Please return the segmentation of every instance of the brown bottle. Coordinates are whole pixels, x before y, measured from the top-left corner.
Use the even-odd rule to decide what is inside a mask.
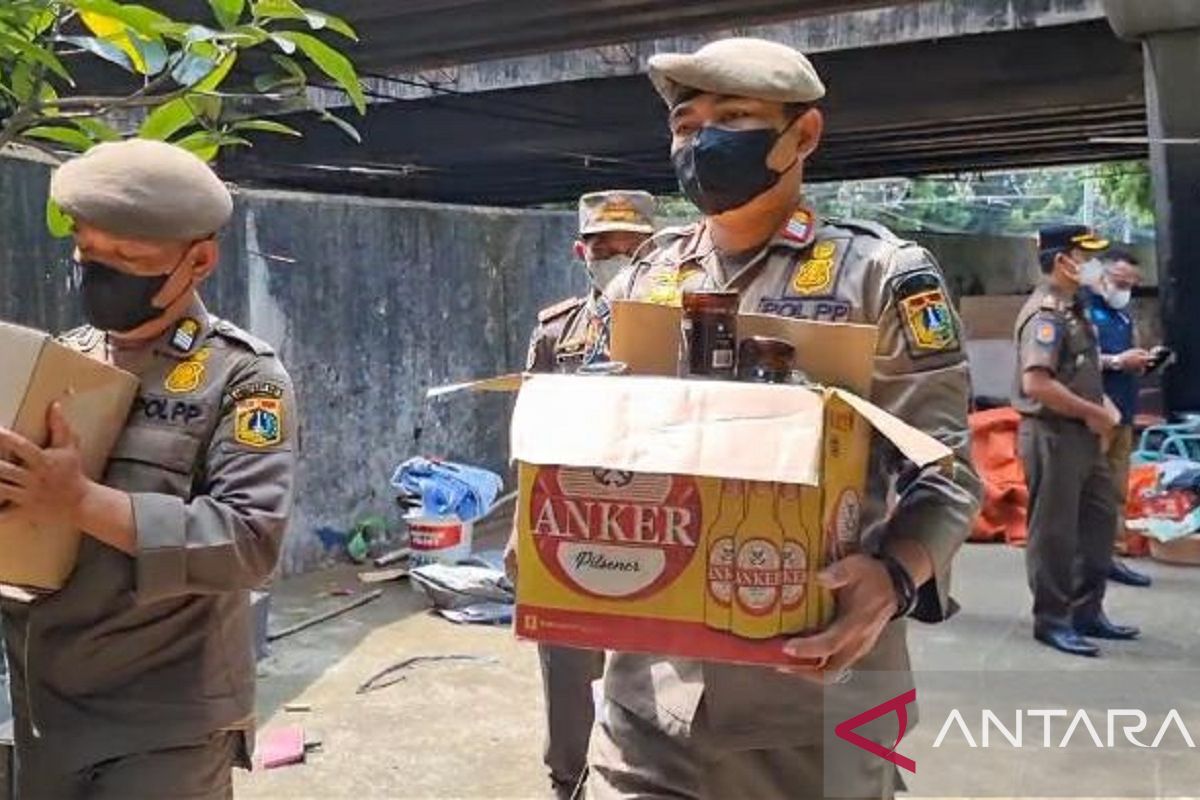
[[[682,322],[683,350],[680,367],[683,377],[697,377],[719,379],[734,379],[736,372],[736,331],[739,296],[735,291],[698,290],[684,292],[682,296],[683,318]]]
[[[781,339],[755,336],[742,340],[738,357],[738,380],[748,382],[781,384],[790,382],[795,354],[795,347],[789,342]]]

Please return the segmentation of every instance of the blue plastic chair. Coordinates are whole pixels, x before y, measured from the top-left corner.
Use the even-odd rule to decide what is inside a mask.
[[[1164,459],[1179,458],[1200,462],[1200,433],[1192,433],[1190,434],[1179,434],[1171,436],[1161,445],[1160,452]]]
[[[1168,442],[1181,437],[1186,440],[1200,435],[1200,416],[1183,423],[1166,424],[1147,427],[1142,433],[1138,447],[1131,456],[1131,461],[1136,464],[1161,462],[1167,457],[1166,450]],[[1187,440],[1173,443],[1172,450],[1177,454],[1173,457],[1185,457],[1200,460],[1195,454],[1187,456],[1193,446]],[[1180,447],[1185,452],[1179,453]]]

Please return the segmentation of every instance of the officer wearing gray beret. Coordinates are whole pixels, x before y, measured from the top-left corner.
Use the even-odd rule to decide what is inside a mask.
[[[823,709],[831,689],[856,698],[846,719],[913,689],[906,643],[907,618],[939,622],[954,610],[947,593],[951,560],[968,535],[978,503],[979,482],[969,462],[968,377],[960,327],[940,270],[928,252],[872,222],[823,219],[803,202],[803,168],[822,138],[824,84],[807,58],[790,47],[757,39],[738,38],[712,42],[693,54],[659,54],[650,59],[650,78],[668,106],[672,159],[682,190],[704,215],[698,223],[659,232],[610,295],[678,307],[684,290],[738,290],[742,312],[878,327],[871,402],[949,445],[957,456],[952,470],[916,470],[884,446],[872,449],[865,493],[847,514],[827,523],[836,533],[839,558],[822,572],[819,582],[836,593],[838,616],[824,633],[778,642],[795,663],[793,672],[628,653],[613,653],[606,672],[606,704],[591,736],[589,799],[642,797],[735,798],[891,797],[899,783],[893,763],[824,735]],[[890,727],[868,735],[895,736],[895,718],[886,719]]]
[[[101,481],[91,481],[82,473],[75,438],[57,406],[50,410],[51,443],[43,447],[0,428],[0,507],[31,522],[67,515],[83,533],[76,570],[62,589],[31,604],[4,599],[2,609],[11,674],[20,798],[231,798],[233,766],[248,767],[253,731],[254,666],[249,591],[266,583],[274,571],[292,505],[297,415],[291,380],[270,346],[205,310],[197,289],[218,265],[217,234],[232,215],[231,194],[206,164],[182,149],[159,142],[134,140],[101,145],[58,169],[50,193],[73,220],[83,311],[90,324],[61,338],[68,345],[138,376],[141,389]]]

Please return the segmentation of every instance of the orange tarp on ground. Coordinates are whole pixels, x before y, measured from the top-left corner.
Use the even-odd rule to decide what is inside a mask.
[[[1027,537],[1027,517],[1028,495],[1023,469],[1017,451],[1017,431],[1020,415],[1009,406],[975,413],[969,416],[969,425],[972,436],[971,457],[983,483],[983,499],[981,511],[974,524],[971,536],[972,541],[1002,541],[1012,544],[1023,544]]]
[[[983,482],[983,498],[981,510],[973,525],[971,541],[986,542],[1002,541],[1014,545],[1023,545],[1027,538],[1028,491],[1022,466],[1017,450],[1018,413],[1008,406],[971,414],[968,421],[972,436],[972,460]],[[1126,518],[1137,518],[1143,514],[1140,499],[1143,490],[1154,487],[1157,481],[1157,471],[1153,464],[1131,467]],[[1125,555],[1142,556],[1148,553],[1147,540],[1134,531],[1127,531],[1124,545]]]
[[[1158,485],[1158,470],[1154,464],[1144,464],[1130,467],[1128,499],[1125,511],[1125,519],[1137,519],[1146,515],[1143,505],[1142,495],[1153,491]],[[1149,540],[1139,533],[1127,530],[1124,542],[1124,553],[1129,556],[1149,556]]]

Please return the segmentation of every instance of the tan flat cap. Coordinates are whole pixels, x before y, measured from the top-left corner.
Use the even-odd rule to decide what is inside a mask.
[[[587,235],[615,231],[626,231],[651,234],[655,232],[654,220],[656,203],[652,194],[642,191],[611,190],[584,194],[579,201],[579,235]]]
[[[674,107],[688,94],[698,91],[787,103],[810,103],[825,96],[825,87],[809,59],[797,50],[779,43],[753,38],[728,38],[709,43],[693,54],[658,53],[649,59],[649,75],[659,93],[670,107]]]
[[[62,165],[53,175],[50,188],[51,197],[68,215],[116,235],[140,238],[186,240],[201,238],[215,233],[226,224],[232,213],[232,197],[224,184],[206,163],[186,150],[167,143],[142,139],[99,144],[85,154]]]

